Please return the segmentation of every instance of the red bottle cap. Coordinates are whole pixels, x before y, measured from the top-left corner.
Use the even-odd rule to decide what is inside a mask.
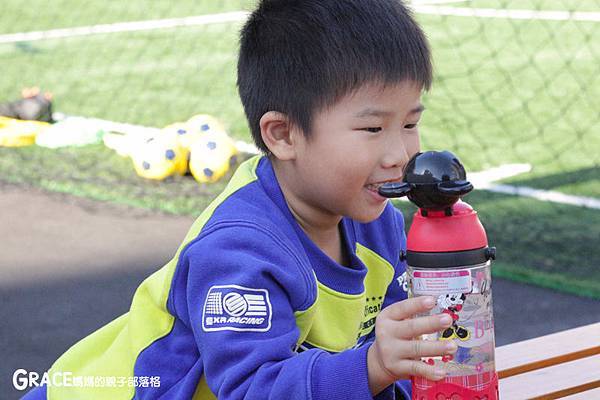
[[[486,233],[473,208],[463,201],[459,201],[451,207],[451,214],[443,210],[436,211],[420,209],[416,212],[407,239],[407,250],[413,252],[457,252],[485,248],[488,244]]]

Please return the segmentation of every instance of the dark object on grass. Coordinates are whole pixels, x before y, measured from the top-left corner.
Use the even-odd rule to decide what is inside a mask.
[[[22,91],[22,99],[7,103],[0,104],[0,116],[24,120],[33,120],[53,123],[54,122],[52,118],[52,95],[49,93],[40,93],[39,88],[27,88]]]

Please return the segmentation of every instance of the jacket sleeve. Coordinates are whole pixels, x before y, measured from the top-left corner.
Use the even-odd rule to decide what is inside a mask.
[[[272,232],[261,227],[236,223],[235,226],[216,226],[209,229],[186,248],[182,257],[188,271],[186,290],[189,320],[202,360],[206,381],[212,392],[220,399],[328,399],[371,399],[367,376],[366,358],[367,346],[332,355],[316,348],[300,353],[294,352],[300,333],[295,317],[310,307],[315,302],[316,284],[313,273],[285,242]]]

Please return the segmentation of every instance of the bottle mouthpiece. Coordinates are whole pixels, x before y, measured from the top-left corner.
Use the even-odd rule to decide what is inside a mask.
[[[450,207],[473,189],[473,185],[466,179],[466,172],[464,166],[454,154],[448,151],[429,151],[418,153],[410,159],[405,169],[402,181],[382,185],[378,191],[381,196],[392,198],[407,196],[409,200],[420,208],[435,210],[445,209]]]

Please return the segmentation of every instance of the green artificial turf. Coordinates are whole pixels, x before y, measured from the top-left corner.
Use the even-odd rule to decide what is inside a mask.
[[[458,154],[469,170],[474,171],[509,163],[529,163],[534,168],[529,175],[516,177],[511,180],[520,183],[524,181],[537,188],[558,190],[569,194],[600,197],[600,179],[596,178],[600,140],[600,118],[594,103],[600,96],[600,41],[591,40],[599,32],[598,24],[593,22],[529,21],[417,15],[432,43],[436,75],[434,86],[423,98],[427,108],[421,127],[424,149],[447,148]],[[56,110],[66,113],[159,127],[186,119],[197,113],[210,113],[223,120],[234,137],[249,140],[249,134],[235,86],[237,38],[240,22],[139,32],[118,33],[11,44],[0,44],[4,79],[0,80],[0,99],[15,99],[22,87],[35,85],[54,92]],[[163,16],[173,16],[176,10],[190,10],[181,4]],[[580,173],[592,175],[592,179],[572,180]],[[160,6],[149,10],[148,18],[155,18]],[[224,9],[235,8],[233,2],[220,2]],[[68,25],[66,21],[57,20],[56,26]],[[212,2],[207,10],[218,11]],[[86,11],[74,6],[81,14]]]
[[[9,149],[0,147],[0,169],[3,173],[0,179],[10,182],[37,186],[48,190],[106,201],[176,214],[199,215],[202,211],[219,192],[223,190],[230,175],[215,184],[199,184],[190,176],[175,176],[162,181],[149,180],[138,177],[133,170],[132,162],[127,158],[122,157],[102,145],[89,145],[79,148],[63,148],[54,150],[36,146]]]
[[[76,0],[30,0],[25,4],[19,0],[3,0],[0,16],[0,34],[66,28],[131,21],[136,21],[183,17],[252,9],[255,0],[185,0],[181,1],[159,0],[131,0],[127,1],[111,0],[90,0],[83,2]]]
[[[600,8],[600,1],[596,0],[467,0],[451,4],[457,7],[489,8],[496,9],[521,9],[545,11],[576,11],[580,12],[591,11],[598,11]]]
[[[600,198],[600,116],[597,105],[600,90],[600,23],[588,22],[477,18],[416,14],[431,43],[435,66],[435,85],[422,99],[427,108],[421,124],[423,149],[451,149],[462,159],[468,171],[478,171],[510,163],[528,163],[533,171],[507,179],[503,183],[557,191],[567,194]],[[209,113],[223,120],[233,138],[251,141],[235,86],[237,41],[241,21],[211,25],[0,44],[1,69],[0,102],[18,98],[21,88],[34,85],[53,92],[55,110],[64,113],[158,127],[185,120],[197,113]],[[600,211],[478,191],[467,198],[479,212],[489,234],[491,244],[498,246],[499,256],[495,269],[498,276],[505,276],[599,299],[600,271],[594,264],[599,259]],[[180,214],[197,215],[226,184],[199,185],[190,176],[173,178],[161,183],[137,178],[130,162],[99,144],[77,148],[53,150],[33,146],[24,148],[0,148],[0,179],[91,198]],[[0,34],[131,21],[179,17],[251,9],[253,0],[181,1],[177,2],[136,0],[129,2],[60,0],[49,2],[35,0],[26,7],[18,0],[5,0],[0,18]],[[600,11],[600,1],[552,0],[476,0],[444,5],[462,7],[586,11]]]
[[[600,211],[539,201],[526,198],[475,190],[464,199],[478,212],[479,218],[486,229],[489,245],[497,247],[497,257],[493,270],[497,276],[516,280],[579,295],[600,299],[600,269],[598,269],[598,239],[600,235]],[[406,202],[394,202],[402,210],[409,229],[416,206]]]

